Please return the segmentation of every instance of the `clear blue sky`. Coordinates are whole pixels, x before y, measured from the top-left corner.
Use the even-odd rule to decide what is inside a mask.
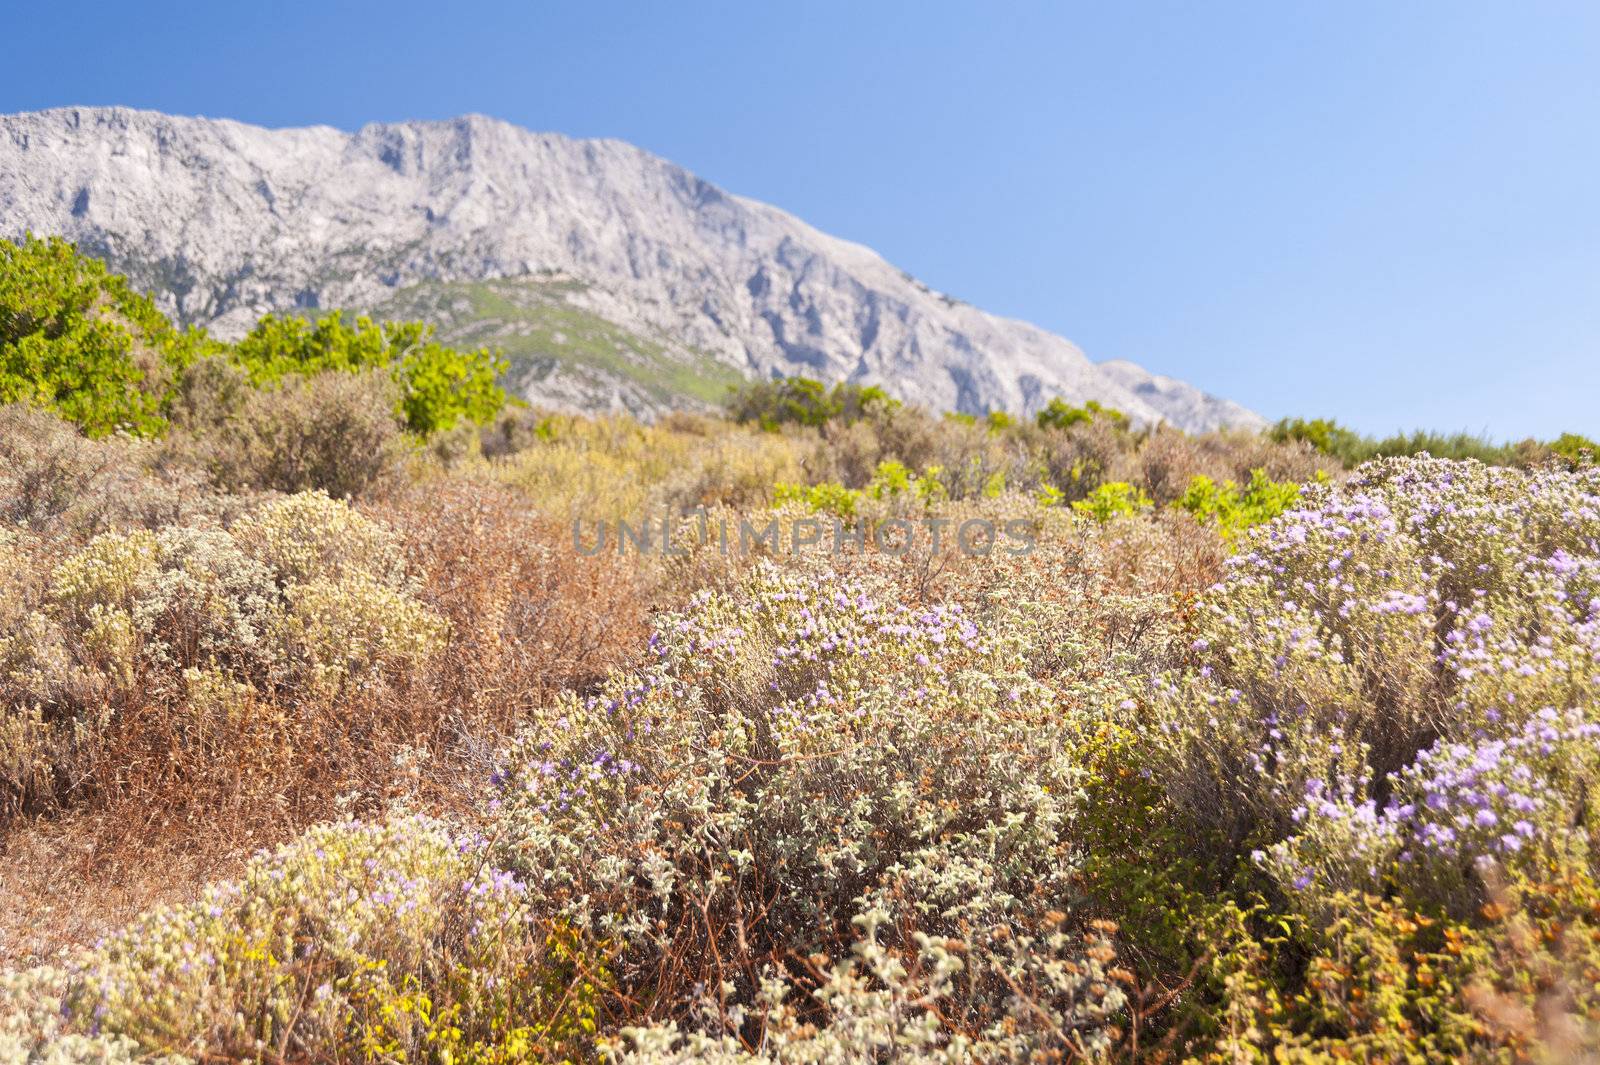
[[[234,3],[36,4],[5,0],[0,112],[73,104],[121,104],[280,126],[490,114],[538,129],[626,139],[683,164],[732,191],[778,204],[825,230],[866,243],[935,287],[996,312],[1029,319],[1074,339],[1095,359],[1130,358],[1270,414],[1329,414],[1368,432],[1417,427],[1485,429],[1499,437],[1600,430],[1600,3],[1473,2],[1045,3],[657,3]]]

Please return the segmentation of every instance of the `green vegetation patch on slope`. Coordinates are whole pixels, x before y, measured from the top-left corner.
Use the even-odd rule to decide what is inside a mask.
[[[444,339],[457,344],[491,344],[501,349],[511,364],[511,381],[540,381],[554,372],[567,371],[601,390],[618,381],[630,383],[664,406],[687,399],[706,406],[720,401],[744,377],[737,371],[698,349],[644,336],[575,303],[570,298],[589,289],[586,282],[550,274],[528,278],[470,282],[428,282],[399,291],[379,309],[383,317],[421,318],[435,323]]]

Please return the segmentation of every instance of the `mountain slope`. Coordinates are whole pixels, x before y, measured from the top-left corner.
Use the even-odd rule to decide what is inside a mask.
[[[1163,419],[1188,429],[1260,423],[1258,416],[1176,381],[1090,362],[1072,343],[1033,326],[993,316],[928,289],[862,246],[828,236],[775,208],[726,193],[681,168],[625,143],[540,134],[476,115],[448,121],[369,125],[352,134],[325,127],[282,130],[117,108],[72,108],[0,117],[0,235],[58,233],[107,258],[180,319],[236,335],[264,311],[335,306],[436,316],[448,337],[500,344],[515,356],[515,382],[535,401],[645,412],[704,401],[740,376],[790,374],[882,384],[899,397],[937,409],[1034,411],[1058,395],[1075,402],[1095,397],[1145,421]]]

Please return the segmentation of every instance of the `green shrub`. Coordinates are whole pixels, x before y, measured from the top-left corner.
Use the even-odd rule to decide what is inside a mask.
[[[1600,444],[1584,436],[1568,432],[1562,434],[1549,446],[1552,452],[1572,466],[1590,465],[1600,461]]]
[[[874,414],[894,409],[900,405],[880,387],[838,382],[830,389],[819,381],[803,377],[793,377],[774,381],[756,382],[735,390],[728,400],[728,412],[738,423],[754,423],[769,431],[790,424],[818,428],[834,422],[848,424]]]
[[[865,490],[869,497],[879,500],[888,500],[902,498],[926,505],[937,503],[947,497],[947,491],[939,476],[942,472],[938,467],[931,467],[920,476],[914,474],[899,461],[887,460],[878,465],[870,482]]]
[[[1275,424],[1267,433],[1272,439],[1282,442],[1297,441],[1309,443],[1319,451],[1335,458],[1348,467],[1352,467],[1373,456],[1372,441],[1330,419],[1286,419]]]
[[[349,324],[335,311],[314,321],[268,314],[231,349],[230,357],[247,371],[253,384],[259,386],[280,382],[286,375],[314,375],[329,371],[351,373],[375,369],[387,370],[399,388],[396,410],[412,432],[425,437],[453,428],[463,420],[482,425],[492,422],[508,400],[496,381],[508,363],[486,348],[460,352],[432,340],[432,327],[420,322],[378,324],[363,316]]]
[[[1420,430],[1378,438],[1361,435],[1329,419],[1295,419],[1283,419],[1267,431],[1270,438],[1281,442],[1302,441],[1337,459],[1348,469],[1379,457],[1405,457],[1422,455],[1457,460],[1475,460],[1491,465],[1531,467],[1546,462],[1553,450],[1553,445],[1544,445],[1533,439],[1509,443],[1495,443],[1482,435],[1465,432],[1448,433]],[[1582,438],[1566,434],[1558,440],[1568,440],[1573,450],[1582,446]]]
[[[1204,475],[1196,476],[1175,505],[1203,522],[1215,522],[1226,539],[1235,539],[1243,530],[1277,517],[1299,500],[1300,490],[1297,484],[1271,481],[1263,469],[1255,469],[1243,491],[1233,481],[1226,481],[1220,486]]]
[[[1193,1018],[1190,1061],[1518,1061],[1557,1062],[1590,1060],[1600,1046],[1595,974],[1600,963],[1600,894],[1590,874],[1556,868],[1537,881],[1512,877],[1473,921],[1448,920],[1376,894],[1335,895],[1315,924],[1282,918],[1260,907],[1219,906],[1198,934],[1207,957],[1212,1014]],[[1297,978],[1289,979],[1284,961],[1292,956]]]
[[[828,513],[842,519],[855,517],[862,496],[860,491],[849,489],[835,482],[825,482],[814,485],[803,485],[786,482],[779,482],[773,486],[773,502],[776,507],[798,502],[814,512]]]
[[[1108,482],[1099,485],[1084,498],[1071,503],[1073,510],[1103,524],[1115,518],[1131,516],[1150,509],[1154,503],[1138,488],[1125,482]]]
[[[1117,429],[1127,429],[1130,423],[1129,418],[1121,411],[1104,406],[1095,400],[1088,400],[1081,406],[1072,406],[1056,396],[1036,415],[1035,422],[1042,429],[1067,429],[1080,424],[1086,424],[1102,421]]]
[[[110,273],[101,262],[80,254],[61,238],[37,239],[29,235],[20,244],[0,239],[0,403],[26,402],[54,410],[92,436],[100,437],[119,429],[142,435],[156,435],[166,427],[163,413],[178,375],[207,344],[200,332],[178,332],[148,298],[133,291],[124,277]]]

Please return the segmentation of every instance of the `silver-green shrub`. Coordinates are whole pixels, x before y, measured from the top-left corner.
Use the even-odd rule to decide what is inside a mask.
[[[677,1017],[703,984],[722,1024],[753,1023],[763,986],[811,954],[843,958],[869,914],[883,950],[907,959],[925,942],[979,934],[1034,935],[1074,901],[1072,834],[1080,777],[1060,696],[1027,676],[1016,640],[983,629],[958,605],[914,608],[897,603],[882,581],[821,579],[761,564],[732,592],[700,594],[684,612],[660,618],[650,645],[651,667],[611,680],[591,698],[568,696],[541,713],[509,755],[494,802],[502,856],[562,917],[615,950],[618,981],[662,1018]],[[1009,1010],[1016,992],[987,958],[952,992],[978,1032]],[[1070,1006],[1052,998],[1054,1023],[1075,1033],[1100,1023]]]

